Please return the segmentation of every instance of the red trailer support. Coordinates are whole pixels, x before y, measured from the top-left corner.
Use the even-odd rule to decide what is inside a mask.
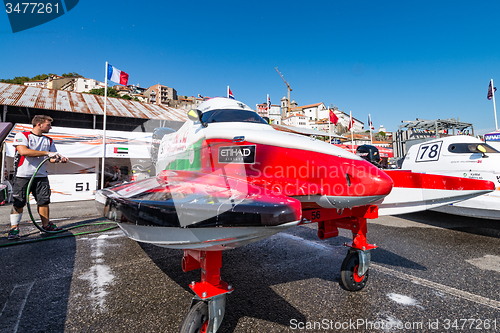
[[[190,287],[200,299],[207,299],[216,296],[232,292],[233,288],[220,279],[220,269],[222,266],[222,251],[184,250],[184,255],[182,261],[182,269],[185,272],[201,268],[201,282],[191,282]]]

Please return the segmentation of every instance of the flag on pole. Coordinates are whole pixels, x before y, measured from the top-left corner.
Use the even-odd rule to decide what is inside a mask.
[[[368,122],[369,129],[374,130],[374,128],[371,120],[371,116],[369,113]]]
[[[497,89],[497,88],[492,86],[492,82],[491,80],[489,86],[488,90],[487,99],[490,100],[492,99],[494,91],[495,93]]]
[[[350,131],[354,129],[354,123],[351,111],[350,113],[350,119],[348,129]]]
[[[231,90],[228,85],[228,92],[227,96],[228,98],[235,99]]]
[[[330,122],[334,124],[335,125],[337,124],[339,119],[338,118],[335,114],[333,110],[329,108],[329,116]]]
[[[271,108],[271,103],[269,95],[267,95],[267,108],[269,112]]]
[[[119,84],[127,86],[129,75],[126,73],[122,71],[115,68],[109,64],[108,63],[107,75],[107,79]]]

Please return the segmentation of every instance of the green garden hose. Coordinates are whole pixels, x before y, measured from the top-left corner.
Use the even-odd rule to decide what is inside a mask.
[[[51,157],[47,157],[39,164],[29,182],[27,188],[26,198],[27,204],[27,209],[31,220],[37,229],[44,233],[51,234],[56,234],[71,230],[77,228],[93,225],[98,225],[113,224],[113,226],[105,229],[94,231],[89,231],[72,234],[58,235],[36,239],[17,242],[4,244],[1,244],[0,247],[4,247],[13,245],[29,243],[41,241],[50,239],[68,237],[87,234],[107,231],[118,227],[117,222],[107,222],[87,223],[62,229],[57,231],[48,231],[43,229],[35,220],[31,211],[29,201],[29,197],[31,190],[31,186],[34,179],[38,171],[42,165],[49,161]]]

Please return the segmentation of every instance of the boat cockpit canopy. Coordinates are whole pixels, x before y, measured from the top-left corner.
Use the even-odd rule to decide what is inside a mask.
[[[454,143],[449,145],[448,150],[449,152],[454,153],[462,154],[479,153],[500,153],[500,152],[491,146],[487,144],[483,143]]]
[[[202,122],[208,124],[212,123],[225,122],[244,122],[248,123],[269,124],[259,115],[254,111],[231,109],[217,109],[204,112],[201,118]]]

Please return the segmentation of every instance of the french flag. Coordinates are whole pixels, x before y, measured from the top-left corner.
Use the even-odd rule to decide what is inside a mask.
[[[108,80],[110,80],[116,83],[121,84],[126,86],[128,82],[129,75],[123,71],[119,70],[108,64],[107,76]]]

